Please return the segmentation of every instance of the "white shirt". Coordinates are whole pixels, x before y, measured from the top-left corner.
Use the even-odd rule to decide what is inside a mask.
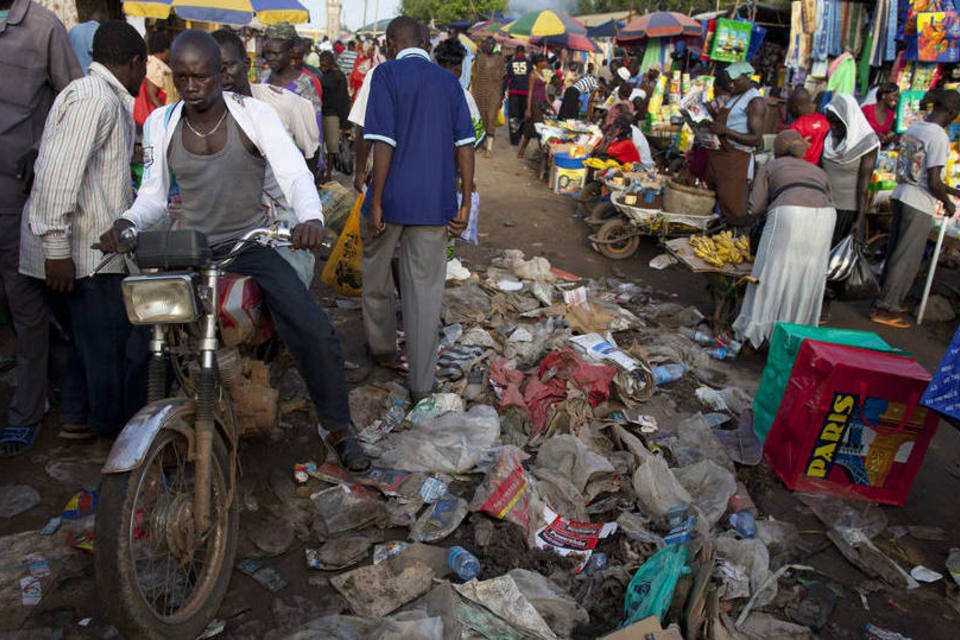
[[[373,71],[366,73],[360,88],[357,92],[349,115],[348,120],[355,125],[360,127],[364,127],[366,110],[373,76]]]
[[[311,174],[300,151],[287,133],[274,108],[261,101],[229,92],[224,92],[225,102],[230,113],[240,128],[267,160],[266,184],[273,180],[300,222],[316,219],[323,221],[322,205]],[[167,163],[167,151],[173,134],[182,115],[183,102],[154,110],[144,124],[143,139],[144,169],[141,187],[133,204],[121,217],[130,221],[140,230],[150,228],[167,217],[167,198],[170,187],[170,173]]]
[[[333,44],[328,40],[327,40],[320,43],[318,47],[321,51],[334,51]]]
[[[306,158],[312,158],[319,147],[319,130],[313,105],[310,101],[284,88],[272,85],[259,83],[250,85],[253,97],[274,107],[284,126]]]
[[[653,167],[654,163],[648,142],[641,130],[634,125],[631,125],[632,141],[634,145],[637,149],[640,156],[641,164],[647,167]]]

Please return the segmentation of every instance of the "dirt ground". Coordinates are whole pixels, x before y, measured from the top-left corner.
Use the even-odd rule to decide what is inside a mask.
[[[274,531],[285,507],[299,501],[292,476],[293,464],[323,455],[309,413],[301,411],[285,416],[283,427],[271,435],[249,439],[242,444],[243,502],[241,555],[262,555],[251,541],[260,536],[290,537],[288,550],[266,561],[290,584],[274,595],[236,570],[220,614],[227,622],[224,638],[279,638],[310,619],[327,613],[348,612],[347,602],[329,585],[329,575],[306,568],[304,557],[303,531]],[[697,306],[708,317],[712,306],[703,278],[674,265],[660,272],[646,266],[660,252],[653,239],[644,239],[637,255],[625,261],[610,261],[589,248],[587,227],[574,214],[573,200],[554,195],[535,176],[531,163],[521,163],[501,135],[493,159],[478,157],[478,186],[481,196],[480,246],[461,246],[457,252],[466,266],[482,264],[504,248],[518,248],[529,256],[543,255],[556,267],[588,278],[617,277],[651,287],[657,300]],[[879,585],[848,564],[825,538],[822,525],[783,486],[764,462],[759,467],[739,470],[761,512],[797,524],[804,540],[802,562],[813,566],[842,593],[822,638],[860,638],[865,622],[897,630],[916,639],[955,639],[960,613],[957,607],[957,588],[946,579],[907,593]],[[940,428],[904,509],[882,507],[890,525],[927,525],[942,528],[945,540],[886,539],[887,550],[905,565],[921,564],[943,573],[948,548],[960,545],[960,512],[948,497],[960,489],[960,433],[944,423]],[[21,458],[1,461],[3,484],[28,484],[40,492],[41,504],[12,519],[0,519],[0,536],[36,531],[59,512],[75,490],[97,484],[98,470],[109,449],[109,442],[67,445],[56,438],[57,416],[54,407],[33,450]],[[91,556],[72,551],[45,586],[41,605],[29,609],[19,606],[19,591],[1,591],[0,637],[33,638],[107,638],[116,633],[103,617],[94,585]],[[830,325],[875,331],[891,344],[909,351],[929,370],[934,370],[957,324],[932,324],[902,332],[868,323],[865,305],[836,304]],[[493,577],[514,566],[535,569],[547,574],[564,572],[561,564],[528,551],[506,525],[498,524],[495,544],[481,577]],[[318,291],[335,325],[341,332],[347,361],[363,362],[364,350],[359,311],[338,309],[328,292]],[[622,587],[593,584],[597,612],[606,611],[607,624],[582,630],[581,637],[596,637],[616,626],[622,606]],[[746,355],[730,365],[731,379],[752,393],[763,367],[765,353]],[[303,394],[300,378],[289,372],[280,383],[283,399]],[[445,543],[473,547],[474,527],[470,520]],[[14,573],[23,561],[0,549],[0,577]],[[9,371],[0,378],[0,407],[8,403],[14,379]],[[12,354],[13,344],[7,327],[1,328],[0,355]],[[406,532],[386,530],[380,534],[384,540],[402,540]],[[958,273],[946,271],[939,278],[949,286],[956,286]],[[387,372],[375,370],[374,379],[389,379]],[[865,589],[868,609],[862,604],[858,589]]]

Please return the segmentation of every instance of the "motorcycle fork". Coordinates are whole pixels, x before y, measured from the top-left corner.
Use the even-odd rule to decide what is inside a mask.
[[[215,354],[218,347],[217,332],[217,315],[219,306],[217,286],[220,273],[216,267],[206,267],[202,273],[204,285],[207,289],[205,299],[207,304],[202,321],[202,337],[200,345],[201,359],[201,366],[197,388],[197,406],[195,420],[196,462],[196,483],[194,489],[193,513],[198,532],[202,533],[208,531],[210,524],[210,514],[212,455],[212,449],[215,426],[217,364]]]

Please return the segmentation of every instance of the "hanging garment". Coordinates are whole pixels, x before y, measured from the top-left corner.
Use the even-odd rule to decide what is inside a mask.
[[[811,53],[811,57],[813,61],[823,61],[827,59],[828,55],[828,31],[827,22],[825,18],[827,11],[827,0],[816,0],[816,28],[813,37]]]
[[[828,90],[838,93],[852,95],[854,92],[856,80],[856,63],[851,53],[845,52],[830,64],[828,72],[829,77],[828,86]]]

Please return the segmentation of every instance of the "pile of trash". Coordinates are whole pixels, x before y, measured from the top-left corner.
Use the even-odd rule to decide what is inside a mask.
[[[287,637],[522,638],[808,638],[825,625],[839,592],[798,562],[801,546],[796,526],[760,515],[736,469],[760,463],[762,447],[752,431],[751,394],[731,383],[738,375],[731,363],[739,347],[726,336],[712,336],[698,310],[658,300],[650,289],[617,280],[587,281],[554,268],[543,258],[526,259],[519,251],[507,251],[477,274],[458,263],[451,268],[444,303],[438,392],[411,407],[406,388],[397,381],[371,382],[349,394],[355,427],[375,466],[365,474],[351,474],[330,461],[305,461],[294,468],[298,496],[309,499],[312,515],[303,522],[308,567],[335,573],[329,584],[346,600],[353,615],[326,615],[313,620]],[[869,539],[879,531],[844,511],[842,500],[814,497],[809,504],[846,556],[878,578],[908,587],[913,577],[882,562]]]

